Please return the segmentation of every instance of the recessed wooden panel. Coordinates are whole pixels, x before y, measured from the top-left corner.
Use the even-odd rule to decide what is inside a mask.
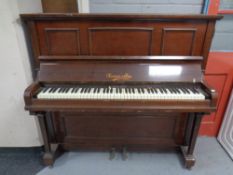
[[[163,30],[162,39],[161,54],[164,55],[193,55],[194,43],[196,31],[196,29],[190,28],[164,28]]]
[[[55,28],[57,29],[51,28],[47,28],[45,29],[46,35],[45,33],[46,39],[47,49],[48,55],[79,55],[80,53],[79,30],[79,29],[70,28],[72,29],[65,28]]]
[[[104,144],[129,144],[141,143],[146,144],[152,144],[158,142],[158,139],[164,139],[164,140],[175,144],[176,140],[178,142],[183,139],[183,133],[178,132],[179,128],[184,127],[184,123],[180,119],[178,113],[170,114],[159,114],[155,116],[124,115],[116,114],[105,113],[101,114],[84,114],[80,115],[79,113],[71,112],[66,112],[62,113],[58,113],[54,120],[57,132],[60,136],[56,138],[61,142],[66,143],[80,143],[91,144],[95,143]]]
[[[86,116],[66,115],[64,118],[64,123],[66,130],[66,136],[71,137],[116,137],[120,138],[125,137],[145,137],[149,138],[153,137],[172,138],[174,133],[173,129],[174,129],[176,118],[166,116],[158,117],[145,116],[141,117],[134,117],[126,116],[122,117],[116,116]],[[164,133],[160,131],[164,129]]]
[[[152,34],[153,28],[147,28],[127,27],[99,27],[95,28],[90,28],[88,29],[89,33],[89,49],[90,55],[151,55],[152,38]]]

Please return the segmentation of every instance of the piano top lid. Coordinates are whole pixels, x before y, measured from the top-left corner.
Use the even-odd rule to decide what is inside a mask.
[[[48,60],[40,63],[40,68],[38,76],[38,80],[41,82],[58,83],[71,83],[80,82],[84,83],[93,82],[107,82],[116,83],[139,82],[141,83],[146,82],[202,82],[202,71],[201,69],[202,57],[196,56],[192,57],[192,56],[146,56],[126,56],[122,57],[112,56],[80,56],[75,58],[69,59],[70,58],[59,60],[60,59],[55,60],[53,59],[49,61]]]
[[[115,20],[135,20],[147,20],[151,21],[159,19],[166,20],[166,19],[173,20],[203,20],[201,19],[210,20],[217,20],[223,18],[223,16],[217,15],[213,15],[193,14],[159,14],[153,13],[149,14],[142,14],[132,13],[128,14],[120,13],[110,13],[112,14],[106,13],[100,13],[96,14],[92,13],[90,14],[70,13],[51,13],[47,14],[43,13],[31,13],[26,14],[20,14],[21,18],[24,20],[47,20],[52,19],[56,20],[65,19],[82,19],[86,20],[88,19]]]

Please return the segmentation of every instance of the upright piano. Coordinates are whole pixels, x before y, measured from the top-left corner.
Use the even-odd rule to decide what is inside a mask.
[[[220,17],[216,16],[192,15],[181,16],[157,15],[102,15],[54,14],[22,14],[22,18],[25,22],[31,43],[34,56],[32,60],[32,68],[36,76],[35,81],[24,92],[25,108],[38,118],[44,141],[45,152],[43,158],[45,165],[52,165],[59,152],[76,149],[83,150],[121,151],[125,157],[127,151],[154,151],[163,149],[180,148],[185,161],[185,167],[190,168],[194,165],[195,161],[193,154],[196,140],[202,117],[216,109],[217,92],[209,87],[203,78],[215,22]]]

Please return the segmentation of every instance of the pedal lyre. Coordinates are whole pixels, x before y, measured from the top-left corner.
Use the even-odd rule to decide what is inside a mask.
[[[111,147],[109,159],[112,160],[115,158],[116,153],[116,149],[113,147],[112,149]]]
[[[126,147],[123,147],[122,154],[122,159],[125,160],[128,158],[127,149]]]

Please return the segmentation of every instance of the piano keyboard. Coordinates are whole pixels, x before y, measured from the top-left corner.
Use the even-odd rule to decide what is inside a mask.
[[[132,87],[123,87],[125,88],[119,87],[94,87],[96,88],[90,87],[43,87],[37,95],[37,99],[88,99],[92,100],[96,99],[111,100],[204,100],[205,96],[201,90],[196,88],[188,88],[184,87],[174,88],[166,88],[158,87],[154,88],[148,87],[142,87],[138,88]]]

